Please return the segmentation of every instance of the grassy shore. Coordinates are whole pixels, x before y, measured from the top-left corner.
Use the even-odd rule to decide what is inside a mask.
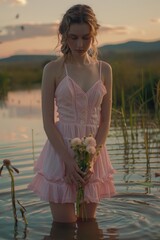
[[[136,111],[134,110],[142,111],[142,109],[146,111],[149,109],[154,111],[158,111],[160,102],[160,88],[159,90],[160,72],[159,64],[160,60],[160,52],[128,52],[122,53],[109,52],[104,54],[100,54],[99,58],[106,61],[110,63],[113,69],[113,107],[116,109],[123,108],[124,111]],[[0,62],[0,94],[1,98],[6,94],[8,90],[25,89],[30,89],[35,86],[41,84],[42,70],[47,61],[41,60],[42,61],[37,61],[33,59],[32,61]]]

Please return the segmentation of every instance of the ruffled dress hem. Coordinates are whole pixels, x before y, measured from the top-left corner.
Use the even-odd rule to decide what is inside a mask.
[[[34,178],[32,182],[29,184],[27,188],[35,193],[39,196],[41,200],[49,202],[60,203],[75,203],[76,201],[76,186],[67,184],[63,179],[60,181],[56,182],[52,182],[46,179],[43,175],[38,173]],[[113,172],[105,179],[101,179],[96,181],[90,182],[85,186],[84,191],[84,201],[88,203],[92,202],[93,203],[98,203],[101,199],[106,198],[110,198],[116,195],[115,187],[114,186],[112,174],[114,173],[114,169]]]

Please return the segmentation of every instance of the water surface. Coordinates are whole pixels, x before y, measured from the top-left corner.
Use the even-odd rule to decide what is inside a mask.
[[[160,141],[158,137],[159,130],[155,129],[151,129],[148,155],[145,149],[143,130],[139,128],[138,135],[138,142],[129,139],[128,145],[125,145],[123,135],[121,129],[112,127],[106,144],[111,158],[112,163],[117,172],[114,176],[117,194],[114,198],[101,201],[98,207],[96,222],[79,222],[75,224],[66,225],[60,224],[52,224],[52,219],[48,203],[40,201],[38,197],[27,189],[28,184],[34,175],[33,168],[33,163],[38,156],[46,139],[42,126],[41,111],[40,89],[29,91],[10,92],[6,102],[1,103],[0,116],[0,162],[6,158],[10,159],[13,165],[20,170],[20,174],[15,174],[16,198],[24,205],[27,210],[28,227],[25,227],[17,204],[17,210],[19,222],[17,227],[14,226],[10,192],[10,179],[5,168],[0,179],[0,239],[25,239],[34,240],[42,239],[69,240],[76,239],[80,240],[121,239],[133,239],[156,240],[160,239],[160,177],[155,177],[155,173],[160,171]]]

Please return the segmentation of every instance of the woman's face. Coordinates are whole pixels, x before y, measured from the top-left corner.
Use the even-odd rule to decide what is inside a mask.
[[[67,43],[71,51],[72,55],[81,56],[82,56],[87,52],[90,47],[92,41],[92,37],[90,27],[89,25],[85,23],[80,23],[82,24],[71,24],[70,28],[68,32],[67,39]]]

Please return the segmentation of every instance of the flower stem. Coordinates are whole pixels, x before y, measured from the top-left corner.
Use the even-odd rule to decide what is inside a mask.
[[[12,172],[12,171],[9,166],[6,166],[8,171],[11,178],[11,194],[12,202],[13,214],[16,226],[18,221],[17,216],[16,210],[15,195],[15,189],[14,178]]]

